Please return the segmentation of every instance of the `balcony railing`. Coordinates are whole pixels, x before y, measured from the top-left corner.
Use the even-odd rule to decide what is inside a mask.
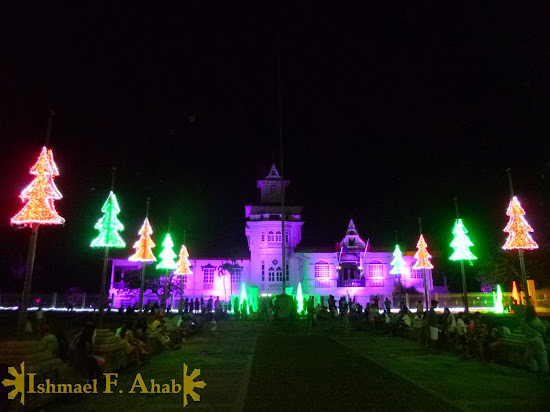
[[[364,287],[365,285],[365,279],[352,279],[340,280],[341,279],[337,280],[337,287]]]

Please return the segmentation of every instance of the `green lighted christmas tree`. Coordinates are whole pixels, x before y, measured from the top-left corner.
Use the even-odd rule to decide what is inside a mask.
[[[457,219],[454,226],[453,231],[454,238],[450,245],[454,249],[454,253],[450,257],[449,259],[454,261],[461,260],[476,260],[477,258],[469,249],[475,245],[471,241],[467,235],[468,232],[463,223],[461,219]]]
[[[100,232],[97,238],[94,239],[91,243],[91,247],[98,248],[102,247],[119,248],[124,248],[126,245],[118,232],[124,230],[124,227],[118,219],[117,215],[120,213],[120,208],[115,194],[111,191],[101,210],[105,215],[96,223],[95,228]]]
[[[168,233],[165,238],[162,244],[163,249],[159,256],[161,258],[161,262],[157,265],[157,269],[165,269],[170,270],[179,268],[175,260],[177,256],[173,250],[174,244],[169,233]]]
[[[392,268],[389,273],[395,275],[399,275],[404,273],[404,269],[405,263],[402,257],[402,253],[400,250],[399,245],[396,245],[395,250],[393,254],[393,259],[391,263]]]

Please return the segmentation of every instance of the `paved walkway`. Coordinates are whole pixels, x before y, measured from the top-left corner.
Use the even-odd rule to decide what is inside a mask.
[[[450,354],[431,355],[416,342],[399,338],[389,338],[353,330],[346,336],[339,322],[325,322],[308,337],[304,322],[294,326],[276,326],[253,322],[228,322],[218,324],[218,333],[194,338],[179,350],[168,351],[155,355],[146,365],[127,368],[119,376],[118,388],[125,388],[124,394],[70,395],[48,406],[47,411],[93,410],[106,412],[111,410],[156,411],[182,408],[182,394],[128,394],[137,372],[141,372],[147,384],[151,378],[157,383],[168,383],[175,378],[181,381],[183,361],[190,369],[199,368],[202,374],[196,380],[205,380],[207,387],[195,390],[201,397],[200,403],[190,400],[187,409],[226,410],[380,410],[384,411],[463,410],[544,410],[550,399],[550,381],[547,377],[539,378],[520,370],[500,365],[482,363],[474,360],[462,361]]]

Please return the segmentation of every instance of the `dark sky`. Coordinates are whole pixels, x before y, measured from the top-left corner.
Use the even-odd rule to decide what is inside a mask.
[[[13,230],[8,219],[20,209],[19,193],[33,178],[27,173],[43,145],[49,108],[56,111],[51,143],[61,174],[55,181],[65,197],[56,204],[67,225],[39,229],[35,289],[61,290],[78,285],[91,291],[99,288],[102,252],[88,248],[110,184],[109,168],[117,166],[116,187],[128,248],[112,255],[129,257],[145,214],[145,198],[151,196],[150,216],[158,252],[171,215],[173,238],[181,245],[185,227],[191,256],[227,256],[245,254],[244,204],[260,199],[255,180],[266,175],[273,160],[279,168],[279,119],[277,101],[277,57],[280,43],[285,173],[291,181],[288,202],[304,206],[303,246],[329,246],[342,239],[350,217],[354,219],[362,237],[371,239],[372,247],[393,249],[396,229],[404,248],[413,250],[418,236],[417,216],[422,216],[428,247],[448,257],[454,212],[453,196],[458,196],[462,216],[481,255],[503,244],[509,191],[505,169],[512,168],[515,190],[522,202],[543,252],[550,233],[548,180],[550,176],[550,37],[548,4],[501,2],[483,5],[434,2],[431,6],[393,4],[353,6],[310,4],[276,6],[277,2],[179,2],[142,8],[135,4],[49,2],[42,4],[3,7],[0,14],[0,135],[4,145],[1,167],[1,289],[19,289],[10,276],[12,267],[27,255],[29,230]]]

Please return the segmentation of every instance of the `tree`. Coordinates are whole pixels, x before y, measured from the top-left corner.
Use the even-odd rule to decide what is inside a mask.
[[[506,214],[510,219],[503,231],[510,234],[502,248],[506,250],[517,249],[524,249],[531,250],[536,249],[540,246],[533,240],[529,234],[529,232],[534,232],[533,228],[530,226],[524,218],[525,212],[521,206],[516,196],[514,196],[511,200],[508,208]]]
[[[224,291],[224,301],[227,301],[226,294],[225,277],[228,273],[230,276],[230,296],[232,296],[232,279],[240,267],[237,263],[235,259],[232,259],[231,262],[227,262],[223,264],[218,267],[218,277],[224,277],[223,281]]]
[[[21,192],[20,197],[22,201],[26,202],[25,206],[16,215],[11,218],[11,223],[15,225],[50,224],[63,224],[65,220],[57,212],[54,205],[54,201],[63,198],[52,179],[60,174],[53,159],[53,154],[51,150],[43,147],[38,159],[29,172],[37,177]]]
[[[454,250],[453,254],[451,255],[449,259],[454,261],[461,260],[476,260],[477,258],[469,249],[475,245],[471,241],[467,235],[468,232],[463,223],[462,219],[456,219],[455,225],[452,232],[454,236],[454,238],[450,245]]]
[[[124,230],[124,225],[119,221],[117,216],[121,211],[115,194],[111,191],[109,194],[107,199],[101,209],[102,213],[104,213],[103,217],[96,223],[95,228],[100,232],[97,238],[92,241],[91,247],[98,248],[103,247],[124,248],[126,245],[118,232]]]

